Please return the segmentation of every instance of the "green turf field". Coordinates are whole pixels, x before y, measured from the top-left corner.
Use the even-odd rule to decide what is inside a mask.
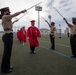
[[[55,42],[56,40],[56,50],[49,50],[50,46],[50,42],[49,35],[46,35],[42,36],[39,40],[40,46],[37,48],[36,48],[35,52],[36,50],[36,54],[29,54],[30,50],[28,42],[27,41],[24,47],[16,38],[15,36],[14,38],[13,47],[12,51],[11,64],[14,68],[12,73],[8,74],[11,75],[76,75],[76,59],[72,59],[69,57],[73,54],[71,54],[71,50],[69,40],[70,39],[66,36],[62,36],[62,38],[60,38],[56,37]],[[1,64],[3,49],[3,43],[0,36],[0,62]],[[3,75],[5,74],[1,74],[1,73],[0,71],[0,75]]]

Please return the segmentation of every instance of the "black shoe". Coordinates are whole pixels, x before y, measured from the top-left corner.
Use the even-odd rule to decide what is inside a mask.
[[[56,50],[54,48],[50,48],[50,50]]]
[[[13,69],[13,66],[10,66],[10,69]]]
[[[32,53],[35,54],[35,52]]]
[[[2,71],[2,73],[11,73],[12,71],[12,69],[7,70],[9,71]]]
[[[71,56],[71,58],[75,58],[76,56]]]

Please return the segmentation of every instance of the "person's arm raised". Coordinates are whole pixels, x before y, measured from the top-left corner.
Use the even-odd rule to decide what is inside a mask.
[[[47,20],[45,20],[45,23],[46,21],[50,28],[51,26]]]
[[[73,26],[69,23],[68,22],[65,17],[64,19],[63,17],[63,19],[69,27],[71,27]]]
[[[10,16],[15,17],[21,14],[22,13],[24,13],[28,11],[26,9],[15,13]]]

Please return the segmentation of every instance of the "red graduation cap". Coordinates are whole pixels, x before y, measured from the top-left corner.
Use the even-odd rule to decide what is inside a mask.
[[[30,22],[35,22],[35,20],[31,20]]]

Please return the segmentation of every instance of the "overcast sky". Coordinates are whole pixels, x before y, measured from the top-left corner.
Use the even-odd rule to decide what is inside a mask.
[[[16,12],[19,11],[24,10],[22,9],[27,9],[32,6],[40,2],[42,2],[42,3],[38,5],[42,6],[42,11],[40,11],[40,15],[41,15],[40,18],[40,28],[48,28],[49,30],[49,27],[42,17],[41,16],[42,16],[47,20],[49,21],[48,15],[51,15],[51,21],[54,21],[56,23],[56,27],[59,28],[59,24],[60,24],[62,29],[65,29],[67,26],[63,20],[63,17],[62,19],[61,15],[67,19],[68,21],[68,22],[72,23],[71,20],[72,17],[76,17],[76,1],[74,0],[37,0],[39,1],[35,0],[0,0],[0,8],[7,7],[9,7],[11,12],[11,14]],[[36,21],[35,25],[38,27],[38,13],[35,9],[35,7],[27,11],[26,15],[19,20],[19,21],[14,24],[14,26],[25,26],[27,29],[30,25],[30,20],[35,19],[33,20],[37,20]],[[18,16],[13,19],[14,20],[21,17],[23,14],[22,14]],[[59,13],[52,7],[55,7],[61,14],[60,16]]]

